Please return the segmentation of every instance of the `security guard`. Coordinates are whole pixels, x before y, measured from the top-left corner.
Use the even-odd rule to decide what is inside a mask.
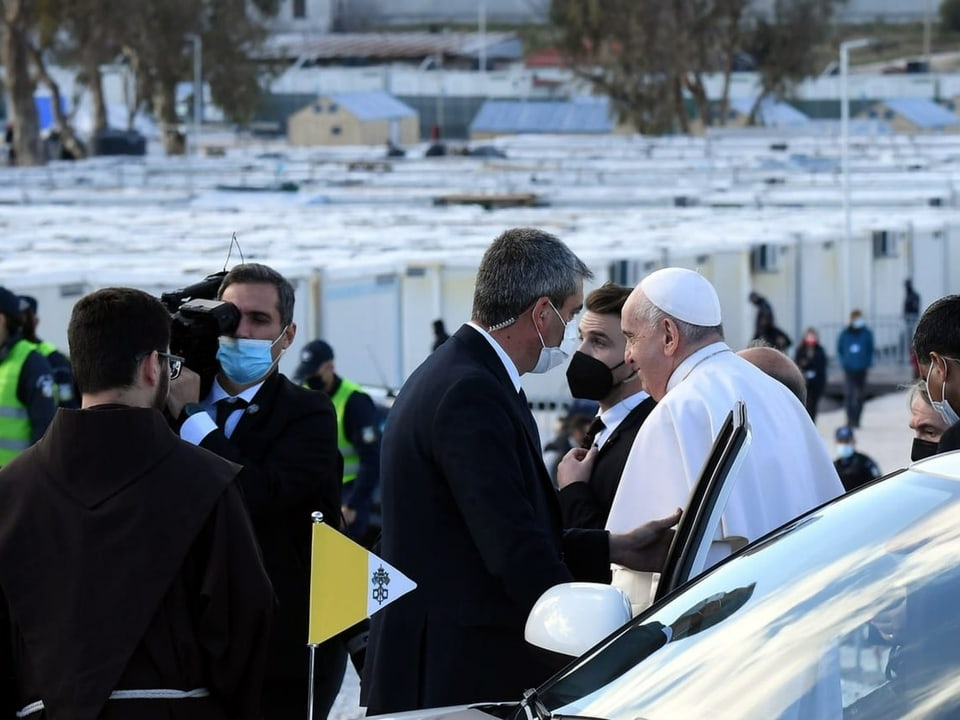
[[[56,410],[53,373],[49,362],[35,349],[35,345],[22,337],[19,298],[6,288],[0,287],[0,466],[5,465],[17,455],[40,438],[52,420]]]
[[[19,302],[22,324],[22,334],[25,339],[35,344],[37,351],[47,359],[51,366],[53,372],[55,395],[58,406],[75,409],[80,408],[79,395],[75,389],[72,369],[69,359],[51,342],[38,338],[36,331],[39,320],[37,313],[38,304],[36,298],[26,295],[20,295]]]
[[[835,436],[836,444],[836,457],[834,464],[845,490],[849,491],[879,477],[881,473],[879,468],[875,461],[868,456],[855,450],[855,442],[853,430],[850,426],[842,426],[836,430]]]
[[[328,394],[336,410],[339,434],[339,449],[344,461],[342,503],[342,512],[348,535],[357,541],[369,544],[368,532],[375,491],[379,482],[380,426],[376,407],[371,397],[357,384],[336,374],[333,351],[330,345],[322,340],[314,340],[306,345],[301,354],[301,360],[294,378],[305,386]]]

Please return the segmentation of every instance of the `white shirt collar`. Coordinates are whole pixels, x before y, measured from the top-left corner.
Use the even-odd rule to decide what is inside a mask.
[[[722,340],[703,347],[693,353],[681,362],[670,376],[666,390],[668,392],[679,384],[701,363],[714,355],[724,352],[732,352],[730,348]]]
[[[245,389],[236,396],[232,396],[220,385],[219,380],[215,378],[211,390],[203,404],[206,407],[214,406],[219,400],[230,397],[238,397],[250,403],[258,391],[262,386],[265,380],[258,383]]]
[[[595,444],[600,448],[606,440],[633,409],[649,397],[649,394],[641,390],[625,398],[604,412],[599,415],[604,424],[604,429],[595,437]]]
[[[521,389],[520,374],[515,364],[499,343],[483,328],[472,321],[465,323],[482,335],[496,352],[508,374],[518,394]]]

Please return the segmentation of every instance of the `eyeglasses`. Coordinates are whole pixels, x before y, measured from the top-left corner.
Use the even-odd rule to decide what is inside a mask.
[[[157,351],[158,356],[166,359],[168,363],[170,379],[175,380],[180,376],[183,365],[185,361],[183,357],[160,351]]]

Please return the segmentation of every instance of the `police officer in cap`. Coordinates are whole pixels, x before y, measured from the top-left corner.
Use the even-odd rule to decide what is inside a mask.
[[[17,455],[42,437],[53,418],[56,408],[53,373],[50,364],[36,349],[35,345],[23,337],[19,298],[6,288],[0,287],[0,466],[6,465]]]
[[[75,389],[72,368],[69,360],[53,343],[39,338],[35,332],[40,320],[37,315],[38,303],[34,296],[22,295],[18,297],[21,316],[23,337],[30,342],[35,344],[37,351],[46,358],[52,368],[54,381],[55,396],[58,406],[76,409],[80,407],[79,396]]]
[[[375,492],[379,483],[380,447],[380,425],[376,407],[371,397],[356,383],[336,374],[332,346],[319,338],[307,344],[301,354],[301,361],[295,373],[295,380],[306,387],[324,392],[330,397],[337,415],[339,451],[343,457],[342,513],[348,535],[358,542],[368,542],[370,518]]]
[[[854,433],[852,428],[848,426],[842,426],[836,430],[835,436],[836,444],[836,457],[834,464],[845,490],[850,491],[880,476],[881,472],[875,461],[865,454],[856,451]]]

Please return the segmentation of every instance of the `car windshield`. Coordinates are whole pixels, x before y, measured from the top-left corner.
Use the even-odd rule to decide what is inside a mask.
[[[960,465],[960,454],[941,456],[868,487],[796,521],[727,562],[638,617],[539,689],[541,703],[555,714],[619,720],[654,720],[684,718],[921,718],[957,717],[960,712],[960,684],[953,681],[960,670],[960,485],[945,472]]]

